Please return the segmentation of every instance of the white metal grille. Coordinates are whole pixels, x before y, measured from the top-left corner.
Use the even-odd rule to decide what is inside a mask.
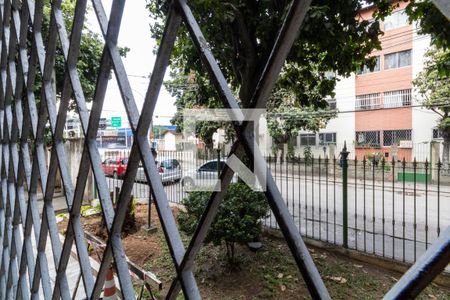
[[[412,98],[411,93],[411,89],[403,89],[405,90],[400,90],[394,91],[384,92],[383,103],[384,108],[393,108],[397,107],[410,106],[412,101],[411,100]]]
[[[373,94],[369,94],[356,96],[355,109],[358,110],[368,110],[381,108],[381,94],[379,93],[375,93]]]

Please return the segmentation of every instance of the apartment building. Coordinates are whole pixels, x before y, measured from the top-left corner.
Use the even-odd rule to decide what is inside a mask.
[[[412,80],[423,67],[423,57],[429,42],[429,37],[417,35],[417,27],[413,24],[409,24],[407,16],[404,11],[407,2],[398,2],[398,6],[390,16],[389,15],[381,25],[385,34],[380,38],[382,49],[371,54],[377,59],[376,67],[371,71],[364,65],[355,77],[355,137],[354,141],[355,155],[359,157],[367,156],[371,153],[378,152],[388,159],[395,158],[410,161],[426,149],[423,145],[432,140],[432,130],[436,123],[437,115],[430,111],[417,107],[420,101],[413,91]],[[368,20],[372,18],[374,8],[370,7],[361,12],[362,18]]]
[[[431,142],[439,138],[436,129],[438,115],[431,111],[420,107],[421,99],[414,91],[412,81],[423,68],[424,55],[430,44],[429,36],[419,35],[416,24],[410,24],[404,10],[408,3],[400,1],[392,14],[385,19],[380,25],[385,34],[380,37],[382,49],[372,53],[377,62],[375,67],[372,71],[365,65],[356,73],[348,78],[341,78],[336,87],[336,97],[330,101],[339,111],[338,117],[330,121],[324,129],[317,132],[301,132],[298,137],[296,150],[299,154],[303,153],[304,148],[308,146],[312,149],[314,155],[332,157],[338,155],[345,141],[351,157],[355,156],[361,159],[375,153],[386,158],[410,161],[415,158],[422,160],[429,158]],[[375,7],[367,7],[361,11],[361,17],[366,20],[371,20]]]

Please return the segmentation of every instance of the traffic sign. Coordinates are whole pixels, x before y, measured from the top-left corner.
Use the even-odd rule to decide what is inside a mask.
[[[116,128],[120,128],[121,126],[121,118],[120,116],[118,117],[111,117],[111,127]]]

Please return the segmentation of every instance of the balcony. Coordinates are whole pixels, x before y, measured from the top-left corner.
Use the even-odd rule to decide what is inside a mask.
[[[388,92],[384,92],[383,103],[384,108],[394,108],[398,107],[411,106],[412,100],[411,89],[406,89],[404,90],[392,91]]]
[[[377,109],[382,108],[381,103],[382,105],[381,98],[381,94],[379,93],[375,93],[373,94],[369,94],[356,96],[356,100],[355,107],[356,110],[366,110]]]
[[[382,93],[376,93],[356,96],[355,106],[355,110],[370,110],[384,108],[391,108],[406,107],[411,106],[412,102],[412,96],[411,89],[403,89],[405,90],[390,91]]]

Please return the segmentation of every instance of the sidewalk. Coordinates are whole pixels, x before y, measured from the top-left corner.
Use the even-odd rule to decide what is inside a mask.
[[[74,298],[73,293],[77,287],[78,278],[80,274],[80,267],[76,255],[76,249],[74,244],[72,247],[71,253],[66,270],[67,281],[69,285],[70,293],[74,299],[85,299],[85,293],[82,278],[79,282],[76,296]],[[51,286],[55,286],[56,270],[54,263],[50,238],[48,235],[46,245],[46,251],[45,249],[50,274]],[[64,194],[60,191],[56,191],[53,197],[53,201],[52,202],[55,213],[56,214],[67,212],[66,200]],[[44,203],[42,194],[38,194],[38,200],[37,202],[40,216],[42,213]],[[32,240],[33,248],[36,249],[34,235],[32,233]],[[39,297],[44,298],[43,291],[40,287]],[[61,245],[64,243],[64,236],[60,235]],[[34,257],[36,257],[36,252],[34,251]],[[91,266],[93,260],[91,258]]]
[[[55,214],[61,213],[63,212],[67,212],[67,208],[66,201],[64,194],[61,192],[56,192],[53,197],[53,199],[52,203],[54,208]],[[39,213],[42,214],[42,210],[44,205],[43,196],[42,194],[38,194],[38,199],[37,203],[38,205]]]

